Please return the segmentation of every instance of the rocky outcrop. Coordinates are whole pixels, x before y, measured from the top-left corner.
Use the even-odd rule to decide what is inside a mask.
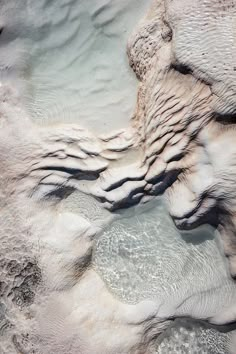
[[[232,276],[235,272],[234,252],[235,234],[234,218],[235,200],[234,182],[235,176],[234,172],[235,158],[234,139],[235,109],[236,105],[235,86],[236,73],[235,68],[236,49],[235,37],[236,10],[234,1],[177,1],[154,1],[152,10],[146,20],[130,40],[128,50],[131,64],[141,82],[138,97],[137,112],[133,120],[133,126],[137,128],[140,139],[140,145],[144,147],[144,162],[148,169],[145,179],[148,184],[147,190],[152,193],[166,192],[170,212],[178,228],[193,228],[200,223],[210,223],[219,226],[224,244],[226,254],[229,258]]]
[[[156,340],[175,317],[192,317],[219,324],[235,321],[236,287],[231,276],[236,274],[235,217],[235,111],[235,16],[236,6],[233,1],[155,0],[148,14],[128,42],[129,61],[139,81],[136,109],[128,128],[102,135],[87,130],[75,124],[36,125],[22,97],[24,67],[13,63],[10,70],[2,66],[2,84],[0,88],[0,186],[2,215],[0,239],[2,245],[0,255],[2,304],[0,308],[1,332],[4,339],[1,343],[3,354],[21,352],[46,354],[54,351],[61,354],[142,353],[162,352],[162,342]],[[225,347],[229,348],[232,333],[222,336]],[[218,332],[203,332],[211,338]],[[158,341],[159,352],[155,346]]]

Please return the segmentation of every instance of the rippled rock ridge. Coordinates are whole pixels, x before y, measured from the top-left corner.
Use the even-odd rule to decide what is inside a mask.
[[[195,354],[236,354],[236,299],[235,172],[236,54],[236,0],[25,0],[0,0],[0,197],[0,354]]]

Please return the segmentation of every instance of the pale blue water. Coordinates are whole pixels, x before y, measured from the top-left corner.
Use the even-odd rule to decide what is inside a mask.
[[[73,121],[91,129],[102,133],[118,128],[122,128],[128,125],[136,102],[136,95],[137,81],[132,71],[129,67],[126,52],[126,44],[129,36],[138,22],[144,15],[151,0],[76,0],[68,1],[62,0],[38,1],[36,7],[34,1],[28,1],[28,11],[34,20],[37,34],[37,40],[33,45],[33,63],[32,78],[34,85],[34,96],[38,114],[34,117],[36,121],[44,124],[56,121]]]

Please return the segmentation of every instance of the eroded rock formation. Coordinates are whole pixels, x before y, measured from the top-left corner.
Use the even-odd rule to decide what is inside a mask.
[[[128,46],[129,61],[139,81],[137,105],[129,128],[104,134],[96,134],[76,124],[56,124],[40,126],[34,122],[26,104],[27,96],[22,97],[24,69],[17,62],[7,67],[3,58],[0,94],[0,142],[1,242],[0,261],[1,275],[0,292],[1,296],[0,319],[2,340],[1,349],[4,354],[22,353],[95,354],[161,353],[168,337],[176,334],[171,328],[165,337],[159,337],[175,317],[191,317],[217,324],[226,324],[235,320],[236,297],[235,272],[235,154],[235,70],[236,60],[235,27],[236,5],[234,1],[204,0],[193,1],[167,0],[155,0],[148,14],[131,37]],[[207,331],[204,326],[196,333],[206,333],[207,338],[218,336],[220,350],[233,351],[232,332],[222,335],[215,328]],[[209,344],[198,342],[201,352],[213,350],[210,338]],[[183,229],[196,229],[195,231],[179,232]]]

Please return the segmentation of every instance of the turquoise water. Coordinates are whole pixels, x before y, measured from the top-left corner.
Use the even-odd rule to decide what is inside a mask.
[[[56,122],[74,122],[98,132],[107,132],[113,129],[127,127],[135,105],[137,82],[135,76],[129,66],[126,51],[126,44],[129,36],[148,8],[151,0],[44,0],[10,0],[1,4],[0,20],[4,27],[1,37],[1,45],[5,46],[0,58],[0,72],[7,70],[12,72],[15,83],[16,74],[23,71],[24,81],[23,85],[29,85],[31,112],[35,121],[40,124],[50,124]]]
[[[162,201],[158,200],[145,209],[139,208],[123,212],[116,221],[112,223],[96,241],[93,259],[94,266],[105,282],[111,292],[123,302],[131,304],[136,304],[144,300],[149,300],[162,305],[156,317],[183,316],[201,318],[205,319],[214,315],[224,305],[228,304],[231,294],[235,292],[235,287],[227,270],[227,264],[221,248],[217,233],[210,227],[204,226],[194,231],[181,233],[177,230],[168,214]],[[220,354],[227,353],[230,339],[230,328],[225,328],[223,333],[217,327],[211,328],[203,323],[199,323],[188,320],[182,320],[177,322],[159,337],[154,347],[156,354],[167,354],[171,353],[180,354]]]
[[[34,1],[28,1],[28,10],[34,22],[36,40],[33,44],[32,51],[32,80],[34,84],[34,99],[37,110],[35,117],[36,122],[45,124],[59,121],[74,122],[98,132],[107,132],[113,129],[127,127],[135,105],[137,81],[132,71],[129,67],[126,52],[126,44],[129,36],[139,21],[144,15],[151,1],[143,0],[78,0],[53,0],[51,1],[38,1],[36,7]]]
[[[186,299],[196,297],[194,302],[202,301],[201,293],[207,293],[210,299],[212,289],[225,286],[230,288],[232,284],[228,273],[225,259],[213,230],[205,226],[194,231],[181,234],[175,227],[162,202],[158,201],[142,213],[126,211],[121,218],[114,222],[97,240],[94,255],[94,265],[112,291],[124,302],[135,303],[147,299],[155,301],[164,301],[170,309],[177,307]],[[199,308],[199,316],[204,315],[204,309],[202,314]],[[219,304],[223,294],[219,294]],[[192,313],[191,304],[188,310]],[[211,305],[208,312],[212,312]]]

